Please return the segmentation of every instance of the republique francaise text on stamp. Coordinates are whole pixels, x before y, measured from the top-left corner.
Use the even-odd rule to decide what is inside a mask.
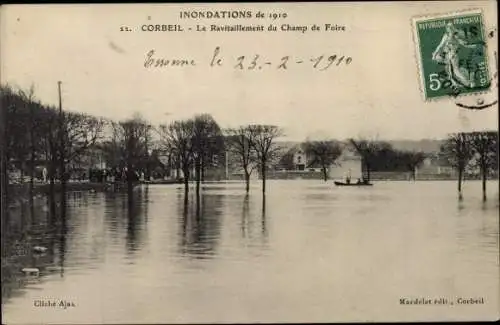
[[[417,50],[418,65],[421,81],[421,86],[426,100],[434,99],[449,96],[456,96],[464,94],[472,94],[488,90],[491,84],[487,57],[486,38],[482,13],[477,10],[472,11],[434,16],[417,17],[413,19],[414,32]]]

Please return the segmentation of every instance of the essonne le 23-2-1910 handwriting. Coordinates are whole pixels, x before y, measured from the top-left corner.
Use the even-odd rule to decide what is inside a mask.
[[[262,70],[266,68],[287,70],[293,66],[297,66],[301,65],[308,66],[319,71],[324,71],[336,67],[349,66],[353,61],[352,57],[340,53],[336,54],[318,54],[305,57],[296,57],[292,55],[284,55],[272,58],[267,58],[263,55],[256,53],[244,55],[244,54],[229,58],[223,56],[221,48],[217,45],[205,64],[211,67],[218,67],[229,66],[235,69],[244,70]],[[171,67],[192,67],[200,65],[195,58],[182,58],[170,59],[158,57],[155,50],[151,49],[146,54],[144,62],[144,67],[149,69]]]

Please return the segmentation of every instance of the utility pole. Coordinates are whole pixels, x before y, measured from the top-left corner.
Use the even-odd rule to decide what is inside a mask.
[[[66,183],[65,176],[65,149],[63,123],[64,117],[62,109],[62,105],[61,86],[62,82],[58,81],[59,108],[59,135],[60,155],[59,160],[60,166],[60,176],[61,190],[62,196],[64,199],[65,193],[65,187]],[[65,203],[64,200],[63,198],[63,203]]]

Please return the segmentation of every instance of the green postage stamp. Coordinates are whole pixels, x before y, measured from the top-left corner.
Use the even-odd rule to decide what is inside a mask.
[[[490,86],[491,82],[487,57],[486,38],[482,13],[478,10],[435,16],[418,17],[413,19],[414,32],[421,83],[421,87],[426,100],[449,96],[456,97],[460,95],[477,93],[486,91]]]

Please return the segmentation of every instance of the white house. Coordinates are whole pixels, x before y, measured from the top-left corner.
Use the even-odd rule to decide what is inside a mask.
[[[352,182],[363,178],[362,167],[362,158],[354,147],[350,144],[346,144],[343,149],[342,153],[336,161],[335,164],[330,167],[329,172],[329,178],[336,180],[345,180],[346,178],[350,178]]]

